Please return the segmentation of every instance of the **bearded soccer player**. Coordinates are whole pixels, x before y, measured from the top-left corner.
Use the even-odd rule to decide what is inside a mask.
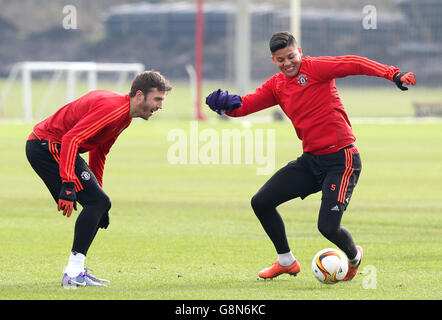
[[[322,197],[318,220],[319,232],[345,253],[349,260],[349,268],[344,280],[352,280],[361,262],[363,253],[362,247],[356,246],[350,232],[341,225],[341,218],[348,205],[361,171],[361,160],[349,119],[338,94],[334,79],[354,75],[361,75],[381,77],[393,82],[402,90],[409,89],[403,84],[416,84],[414,73],[401,71],[393,66],[388,66],[364,57],[350,55],[344,56],[303,57],[302,50],[297,44],[293,35],[288,32],[279,32],[272,35],[269,43],[273,62],[281,72],[271,77],[253,93],[241,97],[220,89],[212,93],[206,98],[206,102],[213,111],[233,117],[244,116],[278,104],[292,122],[298,137],[302,140],[303,150],[302,155],[276,172],[252,198],[251,203],[253,210],[276,249],[278,257],[276,262],[258,273],[261,278],[270,279],[285,273],[295,276],[300,270],[300,265],[292,253],[287,240],[284,223],[276,208],[284,202],[299,197],[303,199],[309,195],[322,191]]]
[[[148,120],[156,110],[161,109],[166,95],[172,88],[160,73],[153,71],[144,71],[134,78],[129,95],[105,90],[94,90],[64,106],[51,116],[35,126],[26,143],[26,154],[30,164],[46,185],[63,215],[69,218],[74,210],[77,210],[77,201],[83,207],[76,220],[72,250],[62,280],[62,286],[103,286],[110,281],[93,276],[85,267],[86,254],[99,228],[107,228],[109,224],[109,211],[112,203],[103,189],[103,172],[107,154],[121,132],[129,126],[133,118],[139,117]],[[88,165],[79,154],[89,152],[89,162]]]

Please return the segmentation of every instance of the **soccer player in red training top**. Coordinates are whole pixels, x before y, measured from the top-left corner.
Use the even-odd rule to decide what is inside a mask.
[[[340,224],[342,216],[348,205],[361,170],[361,161],[350,122],[338,94],[334,79],[352,75],[362,75],[382,77],[392,81],[402,90],[408,90],[402,83],[415,85],[416,81],[413,72],[402,72],[396,67],[384,65],[366,58],[357,56],[321,57],[302,57],[302,51],[292,34],[288,32],[279,32],[272,35],[269,43],[273,62],[281,72],[271,77],[253,93],[240,97],[221,90],[213,92],[205,99],[210,108],[218,113],[234,117],[244,116],[278,104],[292,122],[298,137],[302,140],[303,154],[275,173],[253,197],[251,201],[252,208],[275,247],[278,255],[278,260],[269,267],[259,272],[259,277],[269,279],[284,273],[295,275],[300,271],[300,266],[291,251],[286,236],[284,222],[275,207],[289,200],[299,197],[303,199],[311,194],[322,191],[322,198],[318,220],[318,228],[321,233],[345,253],[349,259],[349,271],[343,280],[352,280],[361,262],[363,252],[361,247],[355,245],[351,233]]]
[[[77,209],[77,201],[83,206],[75,224],[73,244],[68,263],[62,278],[62,286],[106,286],[102,283],[109,281],[92,276],[84,266],[86,254],[99,228],[107,228],[109,224],[109,211],[112,202],[103,190],[103,171],[107,154],[121,132],[129,126],[133,118],[138,117],[148,120],[156,110],[161,109],[167,92],[173,89],[159,72],[145,70],[133,79],[130,93],[125,95],[105,90],[94,90],[64,106],[55,113],[35,126],[26,143],[26,155],[32,167],[44,182],[65,217],[70,217],[73,210]],[[89,164],[78,154],[89,152]]]

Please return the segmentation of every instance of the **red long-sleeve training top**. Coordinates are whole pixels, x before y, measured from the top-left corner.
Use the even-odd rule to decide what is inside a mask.
[[[33,131],[39,139],[61,144],[59,165],[62,182],[74,182],[77,178],[75,174],[75,164],[77,153],[89,152],[89,166],[102,187],[103,171],[107,154],[121,132],[130,125],[132,119],[129,115],[129,96],[106,90],[95,90],[60,108],[56,113],[34,126]]]
[[[320,155],[334,152],[356,141],[351,125],[336,88],[334,79],[352,75],[362,75],[382,77],[391,80],[395,72],[400,70],[395,67],[382,64],[364,57],[349,55],[334,57],[329,56],[317,57],[303,57],[298,75],[292,78],[286,77],[282,72],[274,75],[253,93],[242,96],[242,106],[226,114],[233,117],[244,116],[279,104],[286,115],[290,118],[298,136],[302,140],[304,152]]]

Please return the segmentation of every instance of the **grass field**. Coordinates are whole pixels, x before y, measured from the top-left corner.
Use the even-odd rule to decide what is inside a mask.
[[[297,277],[281,276],[271,281],[258,280],[257,272],[272,263],[276,257],[273,247],[250,208],[250,198],[270,176],[256,174],[257,164],[226,165],[204,164],[171,165],[166,155],[172,143],[167,140],[168,133],[175,128],[189,132],[189,120],[159,121],[156,116],[147,122],[135,122],[122,134],[109,154],[104,177],[104,188],[112,199],[111,224],[107,230],[99,233],[88,254],[87,264],[96,274],[112,281],[108,288],[85,288],[69,291],[60,286],[61,277],[71,249],[76,212],[69,220],[56,211],[56,206],[43,184],[28,164],[24,152],[25,140],[33,125],[0,123],[0,137],[2,144],[0,163],[0,300],[17,299],[225,299],[233,300],[362,299],[442,299],[442,250],[442,122],[399,124],[355,124],[354,128],[363,162],[363,170],[348,210],[344,215],[343,224],[352,231],[355,241],[365,249],[364,261],[354,281],[329,286],[320,284],[311,273],[311,259],[318,250],[332,246],[316,229],[320,195],[316,194],[302,201],[297,199],[280,206],[292,250],[301,263],[302,271]],[[270,123],[253,123],[251,129],[275,129],[275,170],[301,154],[300,144],[289,122]],[[199,124],[199,129],[211,128],[220,133],[223,129],[243,129],[241,122],[210,121]]]

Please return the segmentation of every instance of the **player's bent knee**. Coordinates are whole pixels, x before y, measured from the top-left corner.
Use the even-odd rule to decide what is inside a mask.
[[[324,223],[318,222],[318,229],[319,231],[324,237],[328,239],[333,238],[333,236],[337,233],[339,226],[331,225]]]
[[[107,212],[111,207],[111,201],[108,195],[104,193],[103,194],[100,199],[100,204],[102,205],[103,209],[103,210]]]
[[[111,201],[108,195],[104,192],[100,190],[99,192],[90,192],[82,195],[82,196],[81,200],[80,200],[83,207],[93,207],[99,212],[104,213],[108,211],[111,207]]]
[[[256,214],[258,212],[259,212],[264,208],[266,207],[266,204],[263,198],[260,194],[261,193],[258,193],[254,195],[251,200],[251,205]]]

